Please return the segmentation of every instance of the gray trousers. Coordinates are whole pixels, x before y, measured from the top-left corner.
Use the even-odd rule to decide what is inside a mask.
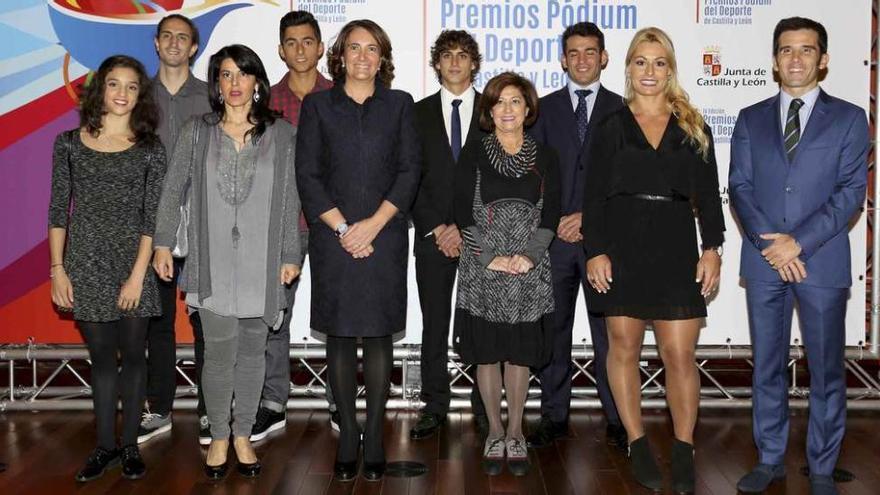
[[[248,437],[252,431],[260,398],[260,392],[265,374],[265,359],[268,328],[260,318],[249,318],[243,319],[222,316],[201,308],[199,314],[201,319],[205,343],[204,360],[201,381],[212,439],[227,440],[230,434],[230,408],[232,404],[232,433],[236,436]]]
[[[269,331],[266,352],[266,373],[260,406],[275,412],[285,411],[290,389],[290,361],[289,357],[290,331],[290,324],[292,317],[292,310],[295,300],[295,296],[301,277],[298,277],[293,283],[287,293],[287,308],[284,313],[283,321],[280,329],[276,331]],[[308,247],[308,232],[300,232],[303,258],[299,266],[303,266]],[[327,400],[331,410],[335,410],[335,403],[327,380],[326,392]]]

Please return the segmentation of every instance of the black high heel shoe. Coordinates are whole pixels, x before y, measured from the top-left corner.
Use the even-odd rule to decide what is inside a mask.
[[[347,482],[356,478],[357,474],[357,460],[349,462],[344,462],[336,461],[334,464],[334,479],[341,482]]]
[[[255,478],[260,475],[262,466],[260,462],[256,460],[256,462],[247,464],[239,462],[237,465],[237,469],[238,473],[245,477],[251,478]]]
[[[647,436],[643,436],[629,444],[629,454],[632,472],[637,482],[643,486],[657,492],[663,491],[663,480],[655,459],[648,442]]]
[[[373,463],[364,461],[362,474],[364,478],[368,481],[378,481],[382,479],[384,475],[387,465],[385,461]]]
[[[209,480],[216,481],[222,480],[226,477],[228,470],[228,460],[220,465],[216,466],[212,466],[205,463],[204,466],[204,471]]]
[[[672,485],[673,491],[678,494],[693,494],[695,489],[694,450],[694,445],[675,439],[672,446],[671,457],[671,463]]]

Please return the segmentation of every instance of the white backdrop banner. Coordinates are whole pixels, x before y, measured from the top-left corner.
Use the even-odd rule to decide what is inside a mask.
[[[428,64],[431,43],[443,29],[465,29],[474,35],[480,46],[484,61],[475,82],[478,89],[499,72],[513,70],[531,79],[542,96],[567,83],[559,62],[562,32],[570,23],[593,21],[604,31],[610,61],[602,76],[602,83],[621,94],[623,86],[623,58],[632,35],[640,28],[654,25],[666,30],[675,44],[681,82],[695,105],[701,109],[714,134],[727,229],[721,288],[709,305],[709,314],[699,344],[749,344],[744,290],[738,276],[741,236],[729,208],[727,184],[729,141],[740,109],[778,92],[772,70],[772,31],[779,19],[796,15],[818,19],[829,31],[830,68],[822,86],[829,93],[869,109],[871,24],[871,1],[854,0],[832,6],[827,0],[348,0],[301,0],[283,3],[281,8],[260,3],[231,13],[221,20],[202,53],[210,54],[229,43],[246,43],[260,54],[274,83],[287,69],[277,55],[278,21],[287,9],[310,10],[320,22],[326,46],[330,45],[341,27],[350,20],[368,17],[383,26],[391,38],[396,69],[394,87],[410,92],[417,101],[439,89],[433,69]],[[853,283],[847,315],[846,345],[858,345],[865,337],[866,214],[862,214],[851,229]],[[317,342],[309,330],[310,278],[307,265],[296,297],[291,342]],[[421,320],[412,257],[409,265],[407,330],[402,342],[420,343]],[[583,304],[576,315],[573,341],[576,346],[590,342]],[[206,72],[208,57],[200,57],[193,70],[202,78]],[[799,341],[796,319],[791,341]],[[326,72],[326,61],[322,60],[321,69]]]

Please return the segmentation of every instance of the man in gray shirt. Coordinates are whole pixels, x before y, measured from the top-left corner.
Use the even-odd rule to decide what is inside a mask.
[[[190,68],[199,47],[199,32],[190,19],[178,14],[172,14],[162,19],[158,25],[154,41],[159,61],[159,70],[153,81],[153,96],[161,112],[157,132],[170,160],[181,126],[192,117],[198,117],[210,111],[207,84],[194,76]],[[176,388],[176,345],[174,324],[176,316],[177,291],[176,278],[171,282],[159,281],[160,293],[163,315],[151,320],[148,335],[148,347],[149,351],[148,372],[147,407],[143,415],[137,443],[142,443],[160,434],[170,431],[172,426],[171,414]],[[198,313],[193,313],[190,318],[194,330],[197,377],[200,376],[204,345]],[[200,420],[199,442],[211,443],[202,393],[199,388],[198,412]],[[177,265],[175,275],[180,271]]]

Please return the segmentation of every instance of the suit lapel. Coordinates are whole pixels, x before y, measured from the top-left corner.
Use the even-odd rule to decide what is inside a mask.
[[[799,154],[797,149],[816,140],[819,136],[823,129],[827,128],[830,124],[829,119],[830,115],[827,104],[828,94],[821,90],[820,93],[811,112],[806,126],[803,130],[794,157],[796,160]]]
[[[775,97],[771,99],[765,109],[767,114],[766,119],[771,119],[772,124],[770,127],[773,137],[772,141],[783,163],[788,163],[788,158],[785,149],[781,119],[781,93],[777,93]]]
[[[479,112],[479,103],[481,95],[480,93],[475,91],[473,104],[473,108],[466,138],[465,143],[463,143],[463,147],[468,143],[479,139],[480,135]]]
[[[594,104],[593,110],[590,116],[588,125],[586,138],[582,144],[579,151],[579,156],[583,154],[588,147],[591,139],[592,132],[595,128],[594,124],[602,120],[610,111],[613,108],[611,100],[612,96],[610,92],[600,85]],[[574,127],[576,130],[576,121]]]

